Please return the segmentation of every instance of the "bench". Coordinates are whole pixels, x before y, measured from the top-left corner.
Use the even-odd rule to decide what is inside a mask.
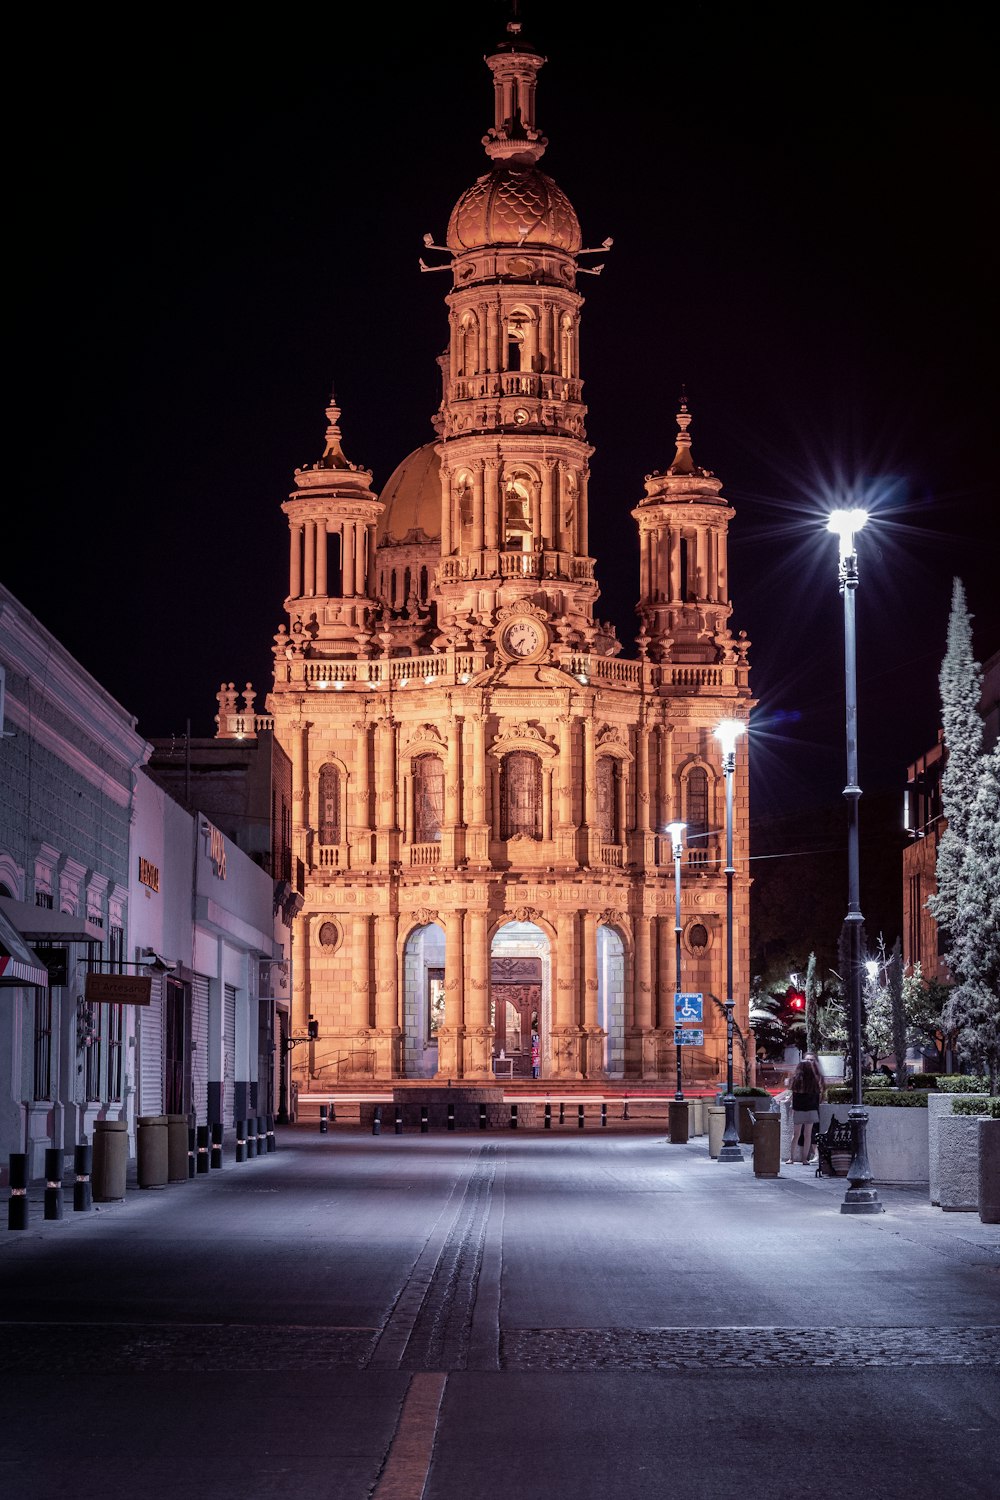
[[[826,1131],[820,1132],[816,1135],[815,1144],[818,1154],[816,1172],[817,1177],[824,1175],[843,1177],[847,1176],[854,1149],[853,1138],[853,1127],[849,1121],[842,1121],[834,1117],[830,1122]]]

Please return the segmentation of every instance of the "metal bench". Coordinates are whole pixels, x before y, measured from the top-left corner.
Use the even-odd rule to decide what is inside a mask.
[[[843,1121],[832,1118],[825,1132],[819,1132],[815,1139],[817,1154],[816,1176],[828,1175],[842,1177],[846,1177],[854,1151],[853,1128],[849,1121]],[[837,1159],[836,1166],[834,1160],[835,1155]]]

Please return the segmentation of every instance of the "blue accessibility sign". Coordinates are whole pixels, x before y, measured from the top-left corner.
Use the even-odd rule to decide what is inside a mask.
[[[675,1022],[701,1022],[703,1018],[703,994],[699,992],[692,993],[680,992],[675,992],[674,996],[675,1012]]]

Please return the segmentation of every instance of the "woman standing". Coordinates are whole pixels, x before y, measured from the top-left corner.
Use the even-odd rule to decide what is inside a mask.
[[[801,1148],[801,1161],[804,1166],[812,1161],[814,1131],[819,1125],[819,1109],[824,1093],[824,1084],[822,1074],[814,1054],[806,1053],[796,1068],[791,1081],[792,1103],[792,1129],[791,1154],[786,1164],[795,1164],[797,1150]]]

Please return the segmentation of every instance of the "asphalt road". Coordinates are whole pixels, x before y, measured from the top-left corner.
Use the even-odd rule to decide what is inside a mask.
[[[705,1136],[674,1146],[657,1132],[371,1134],[338,1125],[325,1136],[293,1128],[278,1132],[278,1151],[161,1189],[128,1188],[124,1201],[75,1214],[68,1191],[62,1221],[43,1221],[35,1200],[28,1227],[0,1238],[0,1493],[23,1500],[177,1500],[195,1493],[209,1500],[477,1500],[501,1496],[517,1500],[761,1500],[859,1495],[868,1500],[996,1500],[1000,1490],[1000,1231],[969,1214],[944,1214],[920,1190],[879,1188],[885,1214],[855,1217],[838,1212],[847,1183],[785,1166],[779,1179],[755,1178],[751,1164],[711,1161]]]

